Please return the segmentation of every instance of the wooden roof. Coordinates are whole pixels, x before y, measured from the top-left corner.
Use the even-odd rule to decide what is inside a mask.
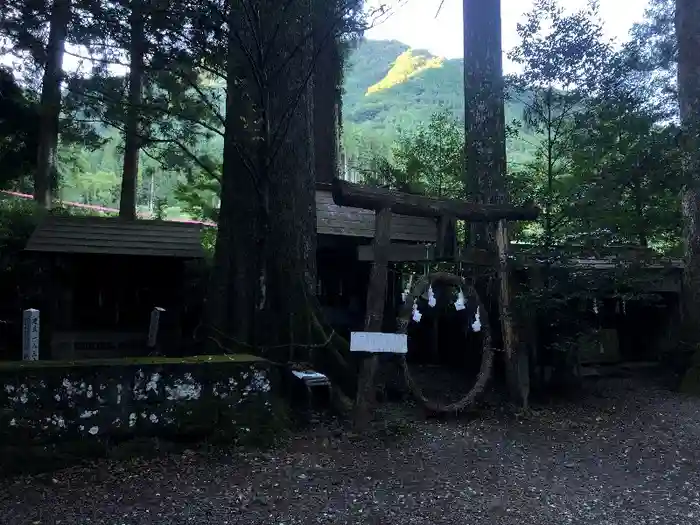
[[[375,229],[375,212],[358,208],[338,206],[334,203],[330,188],[326,190],[317,189],[316,194],[317,220],[317,233],[323,235],[332,235],[369,238],[373,238]],[[431,243],[435,242],[437,237],[437,228],[436,221],[432,219],[399,215],[393,214],[391,227],[392,231],[391,236],[392,240]]]
[[[77,217],[47,216],[37,227],[26,245],[26,250],[35,252],[125,255],[180,258],[201,258],[205,256],[202,246],[202,225],[170,221],[146,220],[127,221],[114,218],[98,217]]]
[[[109,217],[80,217],[48,216],[37,226],[26,246],[26,250],[35,252],[101,254],[184,258],[204,258],[201,241],[204,224],[169,221],[146,220],[126,221]],[[375,223],[375,212],[351,207],[341,207],[334,204],[330,188],[316,190],[317,222],[317,233],[321,235],[345,236],[370,239],[374,237]],[[433,219],[394,215],[392,221],[392,241],[435,243],[437,235],[436,223]]]
[[[619,245],[600,247],[587,247],[583,245],[570,245],[568,246],[555,246],[553,250],[558,250],[563,258],[559,265],[593,269],[612,269],[617,267],[634,265],[647,269],[684,269],[684,259],[660,255],[650,248],[632,245]],[[529,243],[517,242],[510,242],[510,252],[524,262],[533,262],[545,260],[545,255],[538,252],[538,247]]]

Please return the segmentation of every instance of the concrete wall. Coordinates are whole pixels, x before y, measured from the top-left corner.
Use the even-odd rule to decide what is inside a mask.
[[[279,382],[276,369],[269,363],[251,356],[203,356],[181,359],[149,358],[72,362],[45,361],[0,363],[0,444],[7,446],[35,445],[76,440],[100,441],[142,436],[185,437],[206,437],[225,434],[228,440],[235,442],[245,439],[254,441],[263,432],[275,427],[277,400],[275,396]]]

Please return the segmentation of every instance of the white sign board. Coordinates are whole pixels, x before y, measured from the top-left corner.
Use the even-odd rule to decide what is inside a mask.
[[[40,320],[40,314],[39,310],[33,309],[28,309],[23,312],[23,360],[39,360],[39,355]]]
[[[150,320],[148,335],[148,347],[153,347],[156,345],[159,326],[160,316],[162,312],[165,312],[165,309],[160,307],[155,307],[151,313]]]
[[[350,350],[354,352],[385,353],[406,354],[408,347],[406,334],[398,334],[374,332],[351,332]]]

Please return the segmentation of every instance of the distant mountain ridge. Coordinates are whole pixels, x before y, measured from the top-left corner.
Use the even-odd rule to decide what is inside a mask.
[[[399,41],[363,40],[350,52],[345,70],[343,106],[343,121],[346,128],[346,149],[354,147],[347,135],[352,134],[374,142],[391,143],[401,130],[410,130],[421,124],[427,124],[434,113],[446,109],[462,122],[464,117],[463,60],[438,57],[425,50],[413,49]],[[528,142],[516,140],[509,142],[510,161],[521,162],[530,158],[532,149]],[[523,111],[522,105],[509,102],[506,106],[506,121],[520,117]]]
[[[443,67],[444,59],[440,57],[433,56],[425,52],[415,51],[409,48],[398,56],[392,64],[391,67],[384,78],[367,89],[365,96],[395,87],[407,81],[411,78],[429,69],[435,69]]]

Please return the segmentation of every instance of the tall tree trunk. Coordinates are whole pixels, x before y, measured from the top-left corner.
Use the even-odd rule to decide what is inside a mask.
[[[40,127],[36,169],[34,185],[34,199],[41,208],[50,209],[52,205],[52,183],[57,171],[57,152],[59,129],[59,120],[61,108],[61,83],[63,75],[62,67],[64,48],[70,17],[71,0],[54,0],[51,11],[48,43],[46,49],[40,104]]]
[[[258,174],[252,162],[253,154],[248,126],[257,120],[252,90],[255,85],[255,76],[252,65],[247,61],[239,39],[247,38],[246,45],[251,38],[244,25],[244,20],[239,5],[230,2],[227,8],[230,29],[228,47],[225,129],[219,215],[213,268],[206,303],[206,316],[211,338],[221,347],[235,351],[253,351],[254,340],[251,330],[255,310],[254,291],[257,281],[257,243],[261,205],[257,187]]]
[[[328,333],[318,317],[319,307],[316,298],[316,217],[313,127],[311,39],[307,39],[311,22],[311,0],[299,0],[282,12],[274,0],[245,0],[228,4],[230,28],[224,158],[217,244],[206,309],[209,334],[219,349],[251,352],[280,361],[309,360],[333,381],[336,405],[346,409],[351,404],[345,394],[354,395],[356,380],[342,353],[347,351],[347,343]],[[269,42],[273,34],[277,35],[274,49],[261,49],[258,42]],[[322,343],[323,348],[315,352],[312,343]],[[241,16],[243,6],[248,16]]]
[[[316,177],[318,182],[330,182],[339,174],[339,139],[342,69],[342,60],[338,38],[338,25],[337,0],[313,0],[313,45],[315,54],[313,96],[313,109]]]
[[[465,133],[466,139],[466,186],[471,194],[467,196],[475,202],[492,203],[505,203],[507,199],[505,180],[506,162],[504,96],[502,60],[500,0],[463,0],[464,38]],[[495,247],[495,227],[488,233],[485,228],[472,228],[475,238],[471,241],[477,245]]]
[[[277,358],[284,358],[294,345],[309,342],[309,297],[314,296],[316,283],[315,264],[316,240],[312,89],[314,84],[309,80],[313,44],[308,37],[311,20],[310,0],[297,1],[287,12],[264,18],[257,14],[272,12],[272,5],[267,0],[247,0],[245,8],[252,20],[240,15],[241,6],[233,5],[230,16],[232,31],[229,54],[228,96],[220,218],[210,301],[210,320],[219,331],[226,331],[231,338],[254,351]],[[276,49],[268,55],[255,42],[267,41],[279,23],[285,32],[276,38]]]
[[[695,0],[676,0],[676,31],[678,42],[678,93],[680,113],[684,136],[683,144],[684,154],[685,188],[683,196],[683,212],[685,224],[685,251],[686,261],[684,275],[684,302],[686,314],[686,336],[691,343],[700,343],[700,56],[697,51],[700,47],[700,4]]]
[[[544,235],[545,245],[545,251],[548,257],[551,253],[553,249],[553,233],[552,216],[554,196],[554,146],[552,110],[553,106],[553,87],[549,86],[546,96],[547,116],[546,122],[547,132],[546,160],[547,166],[547,186]]]
[[[501,20],[501,0],[463,0],[464,47],[465,123],[466,153],[466,187],[475,193],[469,197],[478,202],[500,204],[506,203],[508,198],[505,180],[506,160],[504,89],[502,65]],[[472,245],[498,250],[500,257],[499,273],[500,287],[498,291],[502,338],[507,361],[506,366],[509,385],[513,394],[527,407],[529,386],[527,371],[529,363],[524,352],[518,352],[514,323],[511,310],[512,298],[507,260],[508,234],[505,220],[498,225],[498,237],[495,225],[471,225]]]
[[[119,217],[132,220],[136,218],[136,200],[140,150],[141,146],[141,124],[140,114],[141,110],[144,67],[144,58],[146,43],[144,21],[144,8],[142,0],[131,0],[130,29],[130,61],[128,103],[125,126],[124,139],[125,146],[119,210]]]

